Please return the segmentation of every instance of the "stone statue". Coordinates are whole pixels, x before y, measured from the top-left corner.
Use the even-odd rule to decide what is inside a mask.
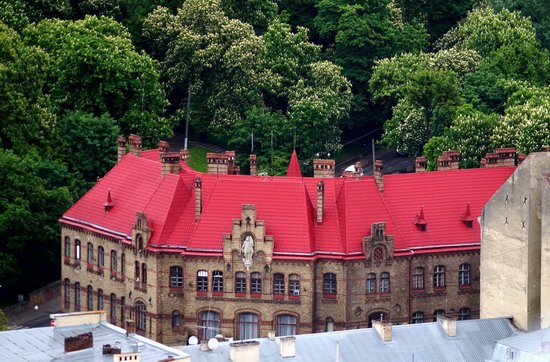
[[[248,235],[243,242],[241,250],[242,252],[242,259],[244,264],[246,268],[250,268],[252,264],[252,259],[254,252],[254,240],[252,236]]]

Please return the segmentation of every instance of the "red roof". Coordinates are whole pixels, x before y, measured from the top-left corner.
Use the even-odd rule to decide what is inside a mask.
[[[241,208],[244,203],[256,205],[257,220],[264,220],[267,235],[273,236],[275,257],[296,258],[332,257],[343,258],[362,257],[362,239],[370,235],[371,223],[386,222],[386,234],[394,236],[395,255],[456,250],[475,250],[479,248],[480,236],[479,223],[473,222],[471,228],[463,222],[466,210],[475,221],[483,206],[500,186],[514,171],[516,167],[501,167],[388,175],[384,175],[384,191],[380,192],[372,177],[363,177],[359,180],[340,178],[324,178],[324,212],[322,222],[318,223],[316,218],[318,178],[303,177],[273,177],[201,174],[182,163],[182,170],[179,175],[168,174],[162,178],[158,150],[142,151],[142,158],[128,154],[87,193],[66,212],[60,221],[72,225],[77,225],[113,237],[129,240],[137,211],[144,211],[153,231],[148,245],[156,250],[179,250],[186,253],[205,253],[220,255],[223,247],[223,235],[232,233],[232,220],[241,218]],[[195,180],[198,176],[202,181],[202,212],[199,219],[195,221]],[[427,223],[424,232],[417,226],[418,216]],[[105,207],[106,201],[111,205],[107,213]]]
[[[289,177],[302,177],[301,169],[300,168],[298,158],[296,152],[296,150],[293,150],[293,152],[291,156],[290,162],[288,167],[286,176]]]

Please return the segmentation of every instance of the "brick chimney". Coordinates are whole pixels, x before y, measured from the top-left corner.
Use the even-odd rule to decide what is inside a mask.
[[[324,180],[323,182],[322,180],[318,182],[317,187],[317,222],[322,224],[324,212]]]
[[[228,174],[228,156],[224,153],[207,153],[207,174]]]
[[[181,167],[179,163],[180,161],[180,157],[179,153],[175,152],[162,152],[160,156],[161,156],[161,160],[162,166],[161,173],[163,177],[167,174],[179,174]]]
[[[542,148],[542,152],[550,152],[550,145],[543,145]]]
[[[235,165],[236,152],[234,151],[225,151],[225,154],[227,158],[227,162],[228,168],[227,172],[228,174],[232,174],[234,175],[239,173],[240,171],[240,167],[236,166]]]
[[[289,336],[285,337],[281,337],[280,340],[280,356],[283,358],[291,357],[295,357],[296,355],[296,337],[292,336]]]
[[[485,157],[481,159],[480,167],[488,167],[511,166],[515,166],[516,162],[516,149],[513,147],[509,147],[507,148],[499,148],[493,153],[487,153]]]
[[[438,157],[438,171],[458,169],[459,168],[460,156],[461,155],[460,151],[446,151],[441,154],[443,155]]]
[[[169,143],[166,141],[163,140],[159,141],[159,153],[162,158],[163,153],[169,152]]]
[[[260,362],[260,343],[257,341],[246,341],[244,342],[230,343],[230,362],[242,362],[244,361],[249,362]]]
[[[335,160],[331,159],[313,159],[314,177],[317,178],[333,178],[335,174]]]
[[[421,156],[420,157],[416,157],[415,162],[415,171],[418,172],[425,172],[427,167],[427,162],[425,157]]]
[[[66,337],[64,340],[64,350],[66,353],[69,352],[79,351],[84,349],[93,348],[93,336],[92,332],[88,332],[90,333],[86,333],[71,337]]]
[[[518,154],[517,157],[517,162],[518,166],[526,159],[527,155],[525,154]]]
[[[199,220],[202,210],[202,182],[201,178],[196,178],[195,183],[195,220]]]
[[[135,156],[139,156],[141,155],[142,145],[141,137],[137,135],[131,134],[128,138],[128,142],[130,150],[130,152],[134,154]]]
[[[392,324],[388,322],[379,321],[377,320],[373,320],[372,323],[373,327],[378,333],[384,342],[391,342],[392,340]]]
[[[250,164],[250,175],[255,176],[256,176],[257,172],[257,168],[256,163],[257,156],[254,154],[250,154],[249,158]]]
[[[378,188],[380,192],[383,192],[383,165],[382,160],[376,160],[374,166],[374,179]]]
[[[440,324],[447,335],[447,336],[452,337],[456,337],[456,320],[453,318],[448,317],[444,316],[437,316],[437,320]]]
[[[180,157],[181,161],[187,164],[188,163],[189,155],[189,150],[187,149],[182,149],[184,150],[180,150]]]
[[[135,332],[135,321],[133,320],[126,320],[126,331],[127,335],[130,334],[134,334]]]
[[[125,155],[126,153],[126,140],[123,136],[119,136],[118,138],[117,136],[117,161],[120,162]]]

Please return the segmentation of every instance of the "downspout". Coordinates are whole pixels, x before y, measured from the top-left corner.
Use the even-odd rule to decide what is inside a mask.
[[[316,258],[313,262],[313,280],[312,307],[312,333],[316,333],[317,332],[317,328],[316,324],[317,320],[317,261]]]

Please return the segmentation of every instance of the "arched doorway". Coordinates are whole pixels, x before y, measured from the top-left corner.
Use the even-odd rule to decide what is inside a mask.
[[[389,315],[387,312],[381,311],[377,311],[370,313],[368,316],[368,327],[371,328],[372,326],[372,322],[373,320],[384,321],[386,322],[389,321]]]

